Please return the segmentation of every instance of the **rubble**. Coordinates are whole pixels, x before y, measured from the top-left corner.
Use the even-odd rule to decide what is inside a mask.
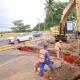
[[[80,78],[80,66],[76,66],[68,64],[64,64],[64,65],[61,66],[63,67],[57,68],[53,71],[55,72],[47,71],[45,75],[46,80],[79,80]]]

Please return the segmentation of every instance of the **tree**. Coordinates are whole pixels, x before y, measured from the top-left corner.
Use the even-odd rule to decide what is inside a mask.
[[[61,18],[63,10],[64,10],[68,3],[66,2],[63,3],[61,1],[55,2],[55,9],[53,17],[54,15],[54,21],[55,25],[59,25]]]
[[[53,20],[54,8],[54,0],[46,0],[46,4],[45,2],[46,8],[45,6],[46,14],[46,18],[48,16],[50,20],[50,26],[53,26]]]
[[[13,32],[26,32],[26,30],[30,28],[30,25],[24,25],[23,20],[17,20],[13,22],[13,23],[15,27],[13,27],[11,28]]]
[[[45,19],[45,23],[46,29],[49,29],[51,26],[51,21],[52,23],[51,18],[51,16],[49,14]]]
[[[54,15],[52,16],[54,20],[54,25],[59,25],[61,19],[62,13],[63,11],[66,7],[68,5],[68,2],[61,2],[61,1],[58,1],[58,2],[53,2],[54,3],[53,5],[55,6],[52,6],[52,12],[51,13]],[[51,14],[49,14],[49,8],[47,8],[47,11],[45,10],[46,11],[45,25],[48,30],[51,27],[51,22],[53,22],[51,21]],[[72,17],[76,18],[76,12],[74,8],[73,10],[68,18],[68,20],[72,20]],[[47,7],[47,5],[45,7]],[[48,4],[49,5],[49,4]]]

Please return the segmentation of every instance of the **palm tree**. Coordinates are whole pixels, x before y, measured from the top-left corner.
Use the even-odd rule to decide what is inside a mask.
[[[53,26],[53,16],[55,8],[54,4],[55,4],[54,0],[46,0],[46,5],[45,3],[46,7],[45,8],[46,12],[46,16],[50,15],[51,17],[51,26]]]

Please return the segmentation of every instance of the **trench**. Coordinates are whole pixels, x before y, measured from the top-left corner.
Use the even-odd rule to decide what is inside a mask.
[[[63,58],[62,56],[64,56],[64,59],[65,61],[71,64],[75,64],[76,65],[80,68],[80,58],[79,60],[76,56],[68,55],[63,54],[65,55],[61,54],[61,57]],[[40,49],[41,48],[36,47],[24,46],[25,47],[21,47],[17,48],[18,50],[26,52],[30,52],[34,54],[38,54]],[[80,73],[78,74],[73,76],[73,79],[70,80],[80,80]],[[52,56],[56,57],[56,55],[54,51],[50,50],[49,49],[50,56]],[[65,70],[64,70],[62,74],[65,73]],[[76,71],[77,73],[77,70]]]
[[[68,54],[66,54],[60,53],[60,57],[64,59],[63,60],[71,64],[73,64],[73,63],[79,66],[80,66],[80,58],[74,55]],[[38,54],[40,49],[39,47],[35,47],[31,46],[33,47],[29,46],[23,46],[25,47],[21,47],[17,48],[18,50],[26,52],[30,52],[34,54]],[[49,51],[49,55],[53,57],[57,57],[56,53],[52,50],[47,50]]]

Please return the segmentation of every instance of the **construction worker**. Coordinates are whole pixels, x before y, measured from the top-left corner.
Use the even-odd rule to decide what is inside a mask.
[[[44,45],[43,49],[40,50],[38,58],[39,58],[39,61],[40,65],[39,63],[40,67],[40,76],[43,76],[44,74],[44,67],[46,63],[52,72],[54,67],[54,66],[50,60],[49,53],[47,49],[47,47],[48,46]]]
[[[57,58],[60,58],[60,54],[61,46],[62,41],[60,39],[57,43],[56,41],[54,48],[57,55]]]

